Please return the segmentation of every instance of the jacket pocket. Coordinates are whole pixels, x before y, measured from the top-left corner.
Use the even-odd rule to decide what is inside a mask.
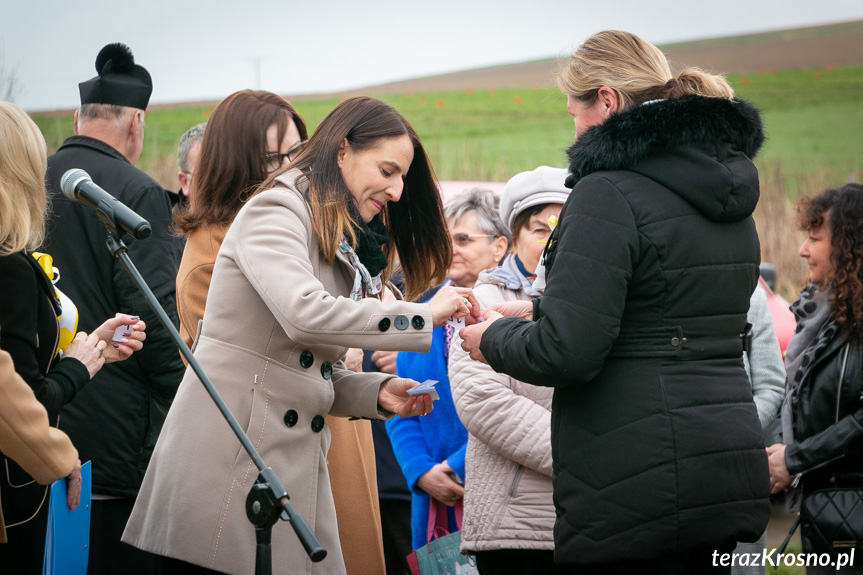
[[[655,327],[632,329],[622,329],[608,354],[608,358],[667,357],[671,357],[677,355],[688,341],[684,335],[681,326],[669,326],[667,327]]]
[[[270,396],[270,391],[263,386],[263,377],[261,374],[266,372],[265,365],[260,374],[254,374],[253,385],[251,392],[251,408],[248,413],[248,419],[243,429],[250,442],[256,449],[260,449],[261,440],[263,436],[267,421]],[[237,464],[247,460],[251,462],[251,459],[242,444],[238,448],[237,454],[232,465],[233,469]]]
[[[509,489],[508,494],[511,497],[515,497],[518,492],[518,487],[522,477],[524,473],[524,465],[518,465],[515,470]]]
[[[6,483],[12,488],[21,488],[35,483],[35,480],[13,461],[7,457],[4,457],[4,470],[6,477]]]

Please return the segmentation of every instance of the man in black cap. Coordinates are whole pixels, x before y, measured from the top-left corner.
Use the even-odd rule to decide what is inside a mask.
[[[151,223],[153,235],[139,242],[126,235],[127,252],[173,322],[178,325],[175,300],[175,280],[181,256],[176,238],[171,235],[171,205],[168,193],[148,175],[134,167],[143,149],[144,115],[153,86],[148,71],[135,63],[130,48],[118,43],[103,47],[96,60],[97,76],[79,84],[82,107],[74,113],[75,133],[48,159],[47,186],[52,207],[43,251],[51,254],[62,277],[58,285],[79,308],[79,330],[92,331],[98,323],[118,310],[141,317],[147,323],[147,338],[143,349],[126,361],[106,365],[62,412],[59,427],[71,437],[83,461],[92,460],[93,490],[89,574],[155,573],[155,557],[120,541],[163,422],[185,369],[178,350],[127,273],[106,247],[107,229],[90,209],[61,195],[60,182],[64,172],[75,167],[85,170],[96,183]]]

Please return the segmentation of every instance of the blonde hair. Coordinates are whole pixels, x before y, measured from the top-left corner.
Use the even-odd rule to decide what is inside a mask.
[[[614,90],[623,109],[657,99],[676,98],[687,95],[694,95],[730,99],[734,97],[733,89],[722,76],[710,74],[696,67],[686,68],[675,79],[664,53],[654,45],[631,33],[613,30],[608,30],[592,35],[568,59],[559,62],[557,80],[559,89],[573,98],[590,104],[594,102],[601,87],[606,86]]]
[[[0,101],[0,255],[7,255],[26,249],[33,249],[40,244],[44,236],[44,220],[47,204],[44,181],[47,164],[46,143],[39,129],[26,113],[12,103]]]

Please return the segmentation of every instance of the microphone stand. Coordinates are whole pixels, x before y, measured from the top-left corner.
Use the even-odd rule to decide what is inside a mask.
[[[272,561],[271,538],[273,525],[280,519],[289,522],[310,559],[314,562],[319,562],[327,556],[327,551],[320,543],[302,516],[294,511],[288,500],[289,495],[272,469],[266,465],[211,382],[127,254],[127,247],[110,227],[106,226],[108,233],[107,246],[113,257],[118,258],[146,298],[149,304],[176,344],[251,458],[259,470],[259,474],[246,499],[246,514],[256,531],[256,575],[272,575]]]

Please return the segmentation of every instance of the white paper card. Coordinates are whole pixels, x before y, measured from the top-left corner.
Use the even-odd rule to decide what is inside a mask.
[[[429,395],[434,400],[439,400],[439,395],[434,386],[439,382],[436,380],[427,380],[412,388],[406,391],[410,396],[423,395]]]
[[[128,331],[131,325],[121,325],[115,329],[115,331],[112,337],[112,341],[116,343],[121,343],[125,332]],[[119,317],[122,313],[117,313],[114,317]]]

